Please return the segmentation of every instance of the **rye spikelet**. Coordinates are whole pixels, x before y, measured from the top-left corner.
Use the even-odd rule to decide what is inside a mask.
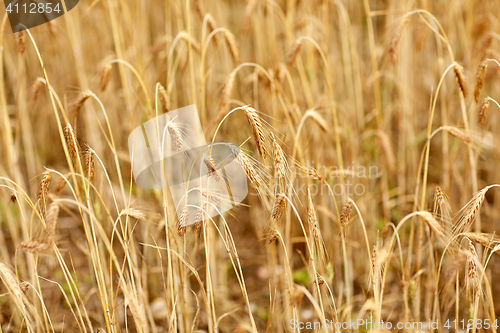
[[[478,243],[488,248],[495,246],[500,243],[500,238],[497,236],[493,234],[488,233],[484,233],[466,232],[467,233],[463,233],[463,237],[467,238],[471,241],[475,243]]]
[[[185,235],[187,231],[187,227],[186,226],[180,227],[182,226],[178,226],[177,233],[180,238],[184,237],[184,235]]]
[[[60,178],[60,179],[55,185],[53,188],[53,192],[56,194],[60,194],[66,185],[67,182],[66,181],[64,178]],[[66,178],[70,177],[68,176],[70,175],[65,175]]]
[[[146,315],[144,309],[144,305],[138,296],[139,292],[134,291],[124,287],[125,300],[137,326],[144,327],[147,325],[146,319]]]
[[[251,23],[251,19],[257,4],[257,0],[250,0],[247,4],[245,8],[243,17],[242,22],[242,34],[246,36],[250,28]]]
[[[467,272],[466,281],[467,287],[471,286],[475,289],[479,289],[480,288],[480,284],[478,278],[478,266],[479,262],[476,250],[475,249],[474,245],[469,239],[469,252],[467,260]]]
[[[286,76],[287,69],[285,67],[286,65],[279,63],[274,75],[274,76],[278,81],[281,84],[283,84],[285,80]],[[269,80],[266,81],[269,83]],[[259,72],[260,74],[260,71]]]
[[[297,21],[296,22],[294,25],[294,30],[297,31],[303,29],[310,21],[305,17],[303,17]]]
[[[486,37],[485,36],[481,44],[481,48],[479,52],[479,57],[482,62],[485,59],[487,52],[491,45],[492,39],[493,37],[491,33],[488,33]]]
[[[204,159],[204,163],[206,166],[208,170],[208,176],[214,176],[214,178],[217,182],[220,181],[220,177],[218,173],[213,159],[211,155],[210,157]]]
[[[262,180],[259,174],[255,168],[249,156],[236,146],[232,145],[231,144],[230,148],[234,157],[236,158],[238,162],[242,167],[245,172],[247,177],[250,181],[255,187],[260,187]]]
[[[488,116],[490,105],[490,101],[487,97],[481,104],[479,108],[478,115],[478,122],[481,126],[485,126],[484,125]]]
[[[353,205],[351,201],[349,200],[347,200],[344,205],[342,211],[340,218],[340,223],[343,229],[344,228],[345,229],[348,225],[350,221],[351,213],[352,213]]]
[[[229,102],[232,89],[235,82],[236,75],[236,71],[233,70],[229,75],[226,80],[226,81],[222,90],[222,96],[219,109],[219,114],[225,115],[227,109],[229,105]],[[221,118],[223,117],[216,117],[216,119]]]
[[[323,285],[326,281],[324,277],[323,279],[323,275],[322,277],[318,272],[316,272],[316,276],[317,282],[319,286]],[[315,282],[316,284],[316,281]]]
[[[203,222],[203,221],[209,217],[207,213],[206,213],[208,209],[208,202],[203,202],[202,206],[199,208],[198,209],[195,217],[195,221],[196,223],[194,225],[195,232],[199,232]]]
[[[78,143],[76,133],[70,123],[68,123],[64,129],[64,133],[69,153],[73,160],[77,159],[80,154],[80,147]]]
[[[457,63],[455,63],[454,67],[454,71],[457,83],[461,92],[465,98],[467,95],[467,89],[466,82],[463,70],[463,67]]]
[[[466,262],[468,255],[468,250],[467,253],[464,251],[460,251],[455,254],[453,259],[450,265],[446,271],[444,275],[445,281],[448,281],[448,283],[452,283],[455,281],[454,278],[458,273],[461,268]]]
[[[49,30],[53,37],[58,37],[59,32],[58,27],[58,23],[57,25],[56,21],[49,21],[48,20],[47,25],[49,29]]]
[[[273,208],[271,215],[272,226],[276,225],[280,220],[284,212],[286,205],[286,198],[285,194],[281,193],[276,196]]]
[[[435,202],[438,206],[442,207],[446,204],[446,200],[445,195],[442,189],[438,186],[436,186],[435,194],[434,198]]]
[[[83,166],[88,178],[90,182],[94,182],[93,181],[95,177],[95,153],[93,149],[89,148],[84,152],[83,157]]]
[[[10,193],[10,200],[12,203],[16,203],[18,199],[17,200],[17,195],[15,191],[11,190]]]
[[[425,24],[421,21],[423,20],[418,20],[414,31],[414,40],[415,40],[414,44],[415,48],[417,51],[421,51],[424,44],[425,38],[424,40],[425,32]]]
[[[272,243],[276,241],[279,237],[278,231],[274,229],[271,229],[270,234],[269,232],[268,239],[269,243]]]
[[[56,234],[57,224],[59,216],[59,207],[57,203],[53,201],[49,207],[45,221],[46,221],[46,237],[44,241],[44,242],[49,244],[50,245],[54,243],[56,238]]]
[[[30,286],[30,283],[26,281],[23,281],[20,285],[21,292],[22,291],[25,295],[28,291]]]
[[[198,52],[200,51],[200,45],[193,36],[189,34],[185,31],[180,31],[182,32],[179,32],[176,38],[180,40],[184,40],[186,43],[190,44],[193,49]]]
[[[285,62],[287,66],[292,66],[302,46],[302,41],[300,40],[296,40],[292,46],[286,57],[286,61]]]
[[[457,138],[463,142],[469,144],[473,141],[472,140],[470,136],[466,134],[462,131],[455,127],[451,126],[444,126],[443,128],[448,131],[451,135]]]
[[[202,225],[203,222],[201,221],[194,223],[194,230],[196,233],[200,232]],[[201,209],[199,209],[195,218],[196,220],[200,219],[204,218],[202,217],[203,213]]]
[[[235,37],[229,30],[225,29],[224,32],[224,36],[226,43],[227,46],[234,64],[238,64],[240,60],[240,56],[238,47],[236,41]]]
[[[244,106],[243,109],[245,112],[248,121],[252,129],[253,135],[257,145],[258,150],[261,156],[265,159],[269,154],[266,145],[266,141],[264,132],[264,128],[261,120],[256,110],[249,106]]]
[[[183,142],[180,129],[179,130],[179,125],[172,120],[167,123],[167,129],[171,138],[172,141],[177,152],[182,152],[183,148]]]
[[[77,118],[85,101],[89,99],[91,96],[91,92],[87,90],[80,93],[77,99],[71,107],[70,110],[70,114]]]
[[[385,163],[389,172],[393,173],[396,169],[396,160],[389,136],[384,132],[379,130],[380,131],[377,131],[378,136],[380,139],[382,150],[385,157]]]
[[[43,80],[41,78],[37,78],[33,84],[30,89],[29,96],[29,101],[30,103],[34,103],[37,101],[38,101],[41,91],[42,88],[44,84]]]
[[[215,20],[211,14],[207,13],[205,16],[208,28],[210,32],[213,32],[217,27],[216,21]],[[220,43],[220,41],[219,34],[215,34],[212,39],[213,39],[214,44],[217,48]]]
[[[489,188],[487,187],[474,194],[473,198],[464,206],[458,216],[458,220],[454,227],[454,233],[455,235],[464,231],[469,228],[472,224],[475,218],[476,214],[480,209],[485,199],[485,194]]]
[[[480,65],[477,72],[476,79],[475,83],[474,96],[476,103],[478,103],[484,82],[487,70],[488,64],[487,60],[484,60]]]
[[[444,230],[442,226],[434,217],[431,213],[426,211],[422,211],[419,215],[421,216],[434,234],[440,237],[444,236]]]
[[[25,39],[25,34],[23,30],[22,30],[15,33],[15,40],[17,48],[17,50],[20,54],[24,54],[25,50],[26,50]]]
[[[29,241],[25,241],[20,244],[20,248],[26,252],[34,254],[46,251],[50,248],[49,244],[45,242],[37,240],[27,240]]]
[[[397,49],[403,32],[409,21],[409,15],[404,15],[398,22],[395,27],[393,31],[389,46],[389,52],[392,62],[394,63],[397,61],[398,57],[398,51]]]
[[[45,216],[46,210],[46,204],[51,181],[51,172],[47,171],[43,173],[42,178],[39,184],[36,196],[39,207],[41,212],[43,216]]]
[[[272,135],[273,155],[275,166],[275,170],[276,176],[278,180],[284,180],[287,175],[287,169],[288,169],[285,155],[281,147],[278,143],[274,135]]]
[[[99,85],[100,91],[104,92],[106,89],[110,80],[112,68],[112,64],[108,62],[101,70],[100,73],[100,80]]]
[[[162,106],[164,114],[172,110],[171,109],[171,108],[168,94],[165,88],[161,84],[159,87],[159,96]]]
[[[391,229],[391,224],[389,223],[385,223],[385,224],[380,233],[383,238],[387,237],[388,234]]]
[[[328,132],[329,130],[326,120],[322,117],[320,113],[313,109],[309,109],[304,116],[305,117],[306,115],[312,119],[323,131]]]
[[[154,55],[163,50],[164,50],[167,44],[167,40],[166,36],[161,36],[161,37],[157,39],[155,43],[151,49],[151,53]]]
[[[374,244],[371,256],[371,260],[372,268],[373,272],[375,272],[375,269],[377,261],[377,248],[376,244]]]
[[[297,288],[294,288],[293,292],[290,298],[290,305],[293,307],[298,307],[302,301],[304,294],[303,290],[301,288],[295,287]]]
[[[23,306],[22,295],[22,291],[18,283],[18,279],[10,268],[4,264],[5,263],[0,262],[0,277],[3,281],[9,292],[12,296],[18,306]]]
[[[312,234],[315,240],[319,240],[319,229],[317,216],[316,211],[314,207],[311,195],[309,189],[308,190],[308,222],[311,234]]]
[[[141,211],[137,209],[129,207],[124,209],[123,209],[120,214],[121,215],[125,215],[135,219],[143,221],[147,221],[145,214]]]
[[[304,172],[306,175],[312,179],[318,180],[325,181],[325,179],[318,171],[318,170],[312,167],[306,166],[299,166],[299,168],[300,172]]]
[[[179,216],[178,225],[178,230],[177,228],[178,235],[179,237],[183,237],[185,235],[186,231],[187,224],[189,217],[189,210],[187,206],[184,206]]]
[[[203,17],[204,10],[202,4],[200,0],[194,0],[193,2],[193,6],[196,14],[198,15],[199,19],[202,19]]]

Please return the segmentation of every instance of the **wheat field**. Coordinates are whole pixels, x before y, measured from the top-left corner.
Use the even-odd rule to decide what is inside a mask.
[[[144,332],[235,332],[497,332],[500,302],[499,192],[500,144],[500,1],[242,0],[82,0],[74,9],[49,23],[13,34],[4,6],[0,11],[0,332]],[[207,141],[232,142],[234,157],[246,174],[249,194],[241,204],[218,216],[206,217],[204,205],[197,210],[203,221],[186,226],[187,212],[177,213],[169,189],[143,189],[135,183],[128,143],[129,134],[146,121],[194,103]],[[169,128],[168,133],[179,146],[185,138],[180,128]],[[353,328],[342,324],[360,320],[373,325]]]

